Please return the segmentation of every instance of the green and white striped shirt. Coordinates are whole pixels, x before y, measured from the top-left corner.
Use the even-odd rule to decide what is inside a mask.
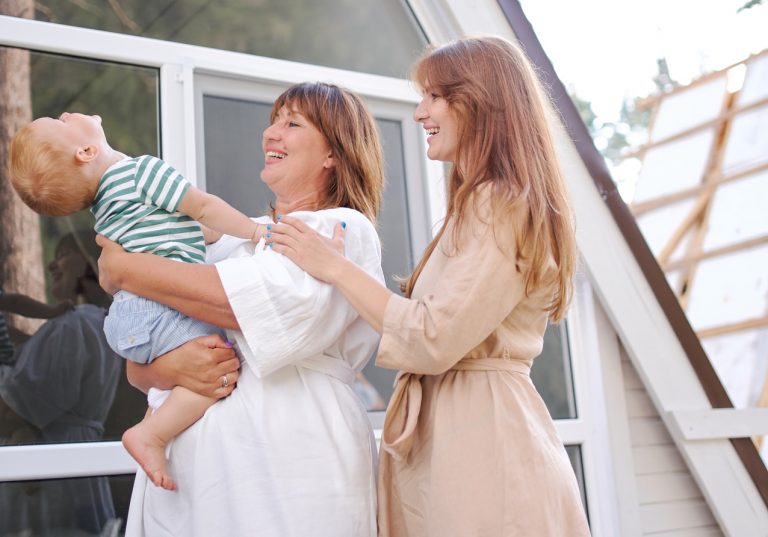
[[[95,231],[120,244],[128,251],[150,253],[185,262],[203,263],[205,255],[205,245],[201,227],[194,219],[177,211],[179,203],[190,186],[189,182],[172,167],[159,158],[145,155],[140,157],[123,159],[109,167],[102,177],[91,210],[96,219]]]

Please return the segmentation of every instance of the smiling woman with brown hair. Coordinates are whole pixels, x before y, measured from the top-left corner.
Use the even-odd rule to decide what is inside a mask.
[[[272,249],[226,236],[212,247],[208,260],[216,265],[177,263],[157,256],[124,252],[116,244],[100,239],[105,249],[99,263],[106,288],[122,288],[226,329],[244,363],[238,376],[238,362],[208,339],[195,340],[146,365],[129,363],[129,378],[139,388],[183,386],[197,392],[224,398],[171,444],[169,469],[179,488],[171,493],[147,484],[146,476],[139,473],[132,498],[126,535],[171,535],[180,537],[222,535],[369,537],[375,536],[375,445],[365,410],[350,386],[375,349],[380,338],[332,286],[319,282]],[[279,215],[289,214],[328,236],[340,219],[355,227],[348,239],[347,254],[373,278],[383,283],[379,242],[373,222],[378,212],[383,185],[382,156],[375,123],[360,98],[349,91],[323,82],[294,85],[276,100],[262,143],[266,163],[260,177],[275,195],[274,210]],[[263,224],[275,225],[271,215],[257,219]]]

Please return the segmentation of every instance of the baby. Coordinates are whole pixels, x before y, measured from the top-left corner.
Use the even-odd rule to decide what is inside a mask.
[[[129,251],[155,253],[181,262],[204,263],[206,245],[226,234],[258,242],[264,233],[262,227],[217,197],[197,189],[173,168],[159,158],[151,156],[130,157],[109,147],[99,116],[65,112],[57,119],[46,117],[37,119],[20,130],[12,140],[10,151],[10,175],[13,186],[24,202],[37,213],[54,216],[65,216],[89,207],[96,218],[95,230]],[[124,291],[117,291],[103,327],[109,344],[119,355],[139,363],[146,363],[198,336],[224,332],[217,328],[182,314],[168,307]],[[152,388],[147,396],[154,412],[149,412],[144,420],[124,433],[122,443],[156,485],[172,491],[176,487],[166,467],[165,448],[169,441],[200,418],[215,400],[176,386],[169,394]]]

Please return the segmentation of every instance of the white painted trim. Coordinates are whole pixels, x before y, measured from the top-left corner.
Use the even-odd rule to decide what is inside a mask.
[[[125,450],[120,442],[99,442],[97,443],[82,443],[39,445],[4,446],[0,448],[0,481],[29,480],[107,475],[134,474],[137,468],[136,463]]]
[[[430,42],[438,45],[460,37],[464,35],[479,34],[493,34],[503,36],[511,40],[515,40],[515,36],[507,22],[504,14],[496,0],[474,0],[470,2],[466,0],[407,0],[425,32]]]
[[[466,0],[440,0],[446,9],[451,12],[455,20],[459,21],[461,35],[476,35],[491,34],[501,36],[516,42],[516,37],[509,24],[497,0],[474,0],[470,2]]]
[[[618,337],[604,311],[591,295],[592,313],[597,327],[598,353],[602,377],[600,383],[607,403],[604,408],[604,433],[609,444],[610,462],[607,469],[601,469],[612,477],[603,475],[600,500],[604,507],[611,506],[613,519],[608,526],[612,531],[606,532],[606,536],[619,535],[626,537],[641,537],[641,526],[637,487],[625,393],[625,386],[623,378],[621,354]]]
[[[678,434],[687,440],[702,440],[736,438],[745,438],[768,434],[768,408],[749,408],[743,409],[725,408],[711,409],[680,411],[669,412],[670,418]]]
[[[575,280],[575,296],[568,319],[569,334],[571,345],[577,408],[579,415],[585,422],[585,440],[582,445],[582,454],[587,503],[590,521],[590,527],[593,537],[632,536],[639,526],[624,532],[621,518],[618,490],[628,484],[619,480],[627,477],[615,471],[622,463],[617,460],[625,460],[621,455],[614,452],[613,436],[616,432],[607,418],[617,403],[606,390],[604,366],[614,359],[619,362],[616,337],[607,320],[598,313],[599,306],[594,304],[592,288],[584,274],[578,273]],[[612,342],[613,346],[605,345]]]
[[[406,0],[409,5],[426,35],[430,43],[437,44],[445,43],[461,35],[462,31],[461,26],[456,19],[452,10],[448,8],[444,0]]]
[[[187,107],[185,101],[187,89],[192,84],[189,75],[190,68],[176,64],[166,64],[160,68],[159,91],[159,115],[161,155],[166,161],[174,163],[174,167],[194,184],[195,179],[192,173],[194,169],[187,160],[190,131],[191,129],[184,119]]]
[[[554,423],[558,434],[564,445],[582,445],[586,439],[586,432],[585,421],[582,419],[576,418],[578,419],[563,419],[555,420]]]

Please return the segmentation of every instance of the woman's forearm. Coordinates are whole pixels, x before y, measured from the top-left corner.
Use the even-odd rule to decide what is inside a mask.
[[[393,293],[353,262],[339,256],[335,261],[330,282],[338,288],[347,300],[370,325],[379,333],[383,333],[384,314],[389,300]]]
[[[110,280],[120,288],[164,304],[185,314],[223,328],[239,329],[239,327],[215,267],[211,265],[186,263],[174,261],[153,254],[121,253],[110,255],[104,269],[108,272]]]

